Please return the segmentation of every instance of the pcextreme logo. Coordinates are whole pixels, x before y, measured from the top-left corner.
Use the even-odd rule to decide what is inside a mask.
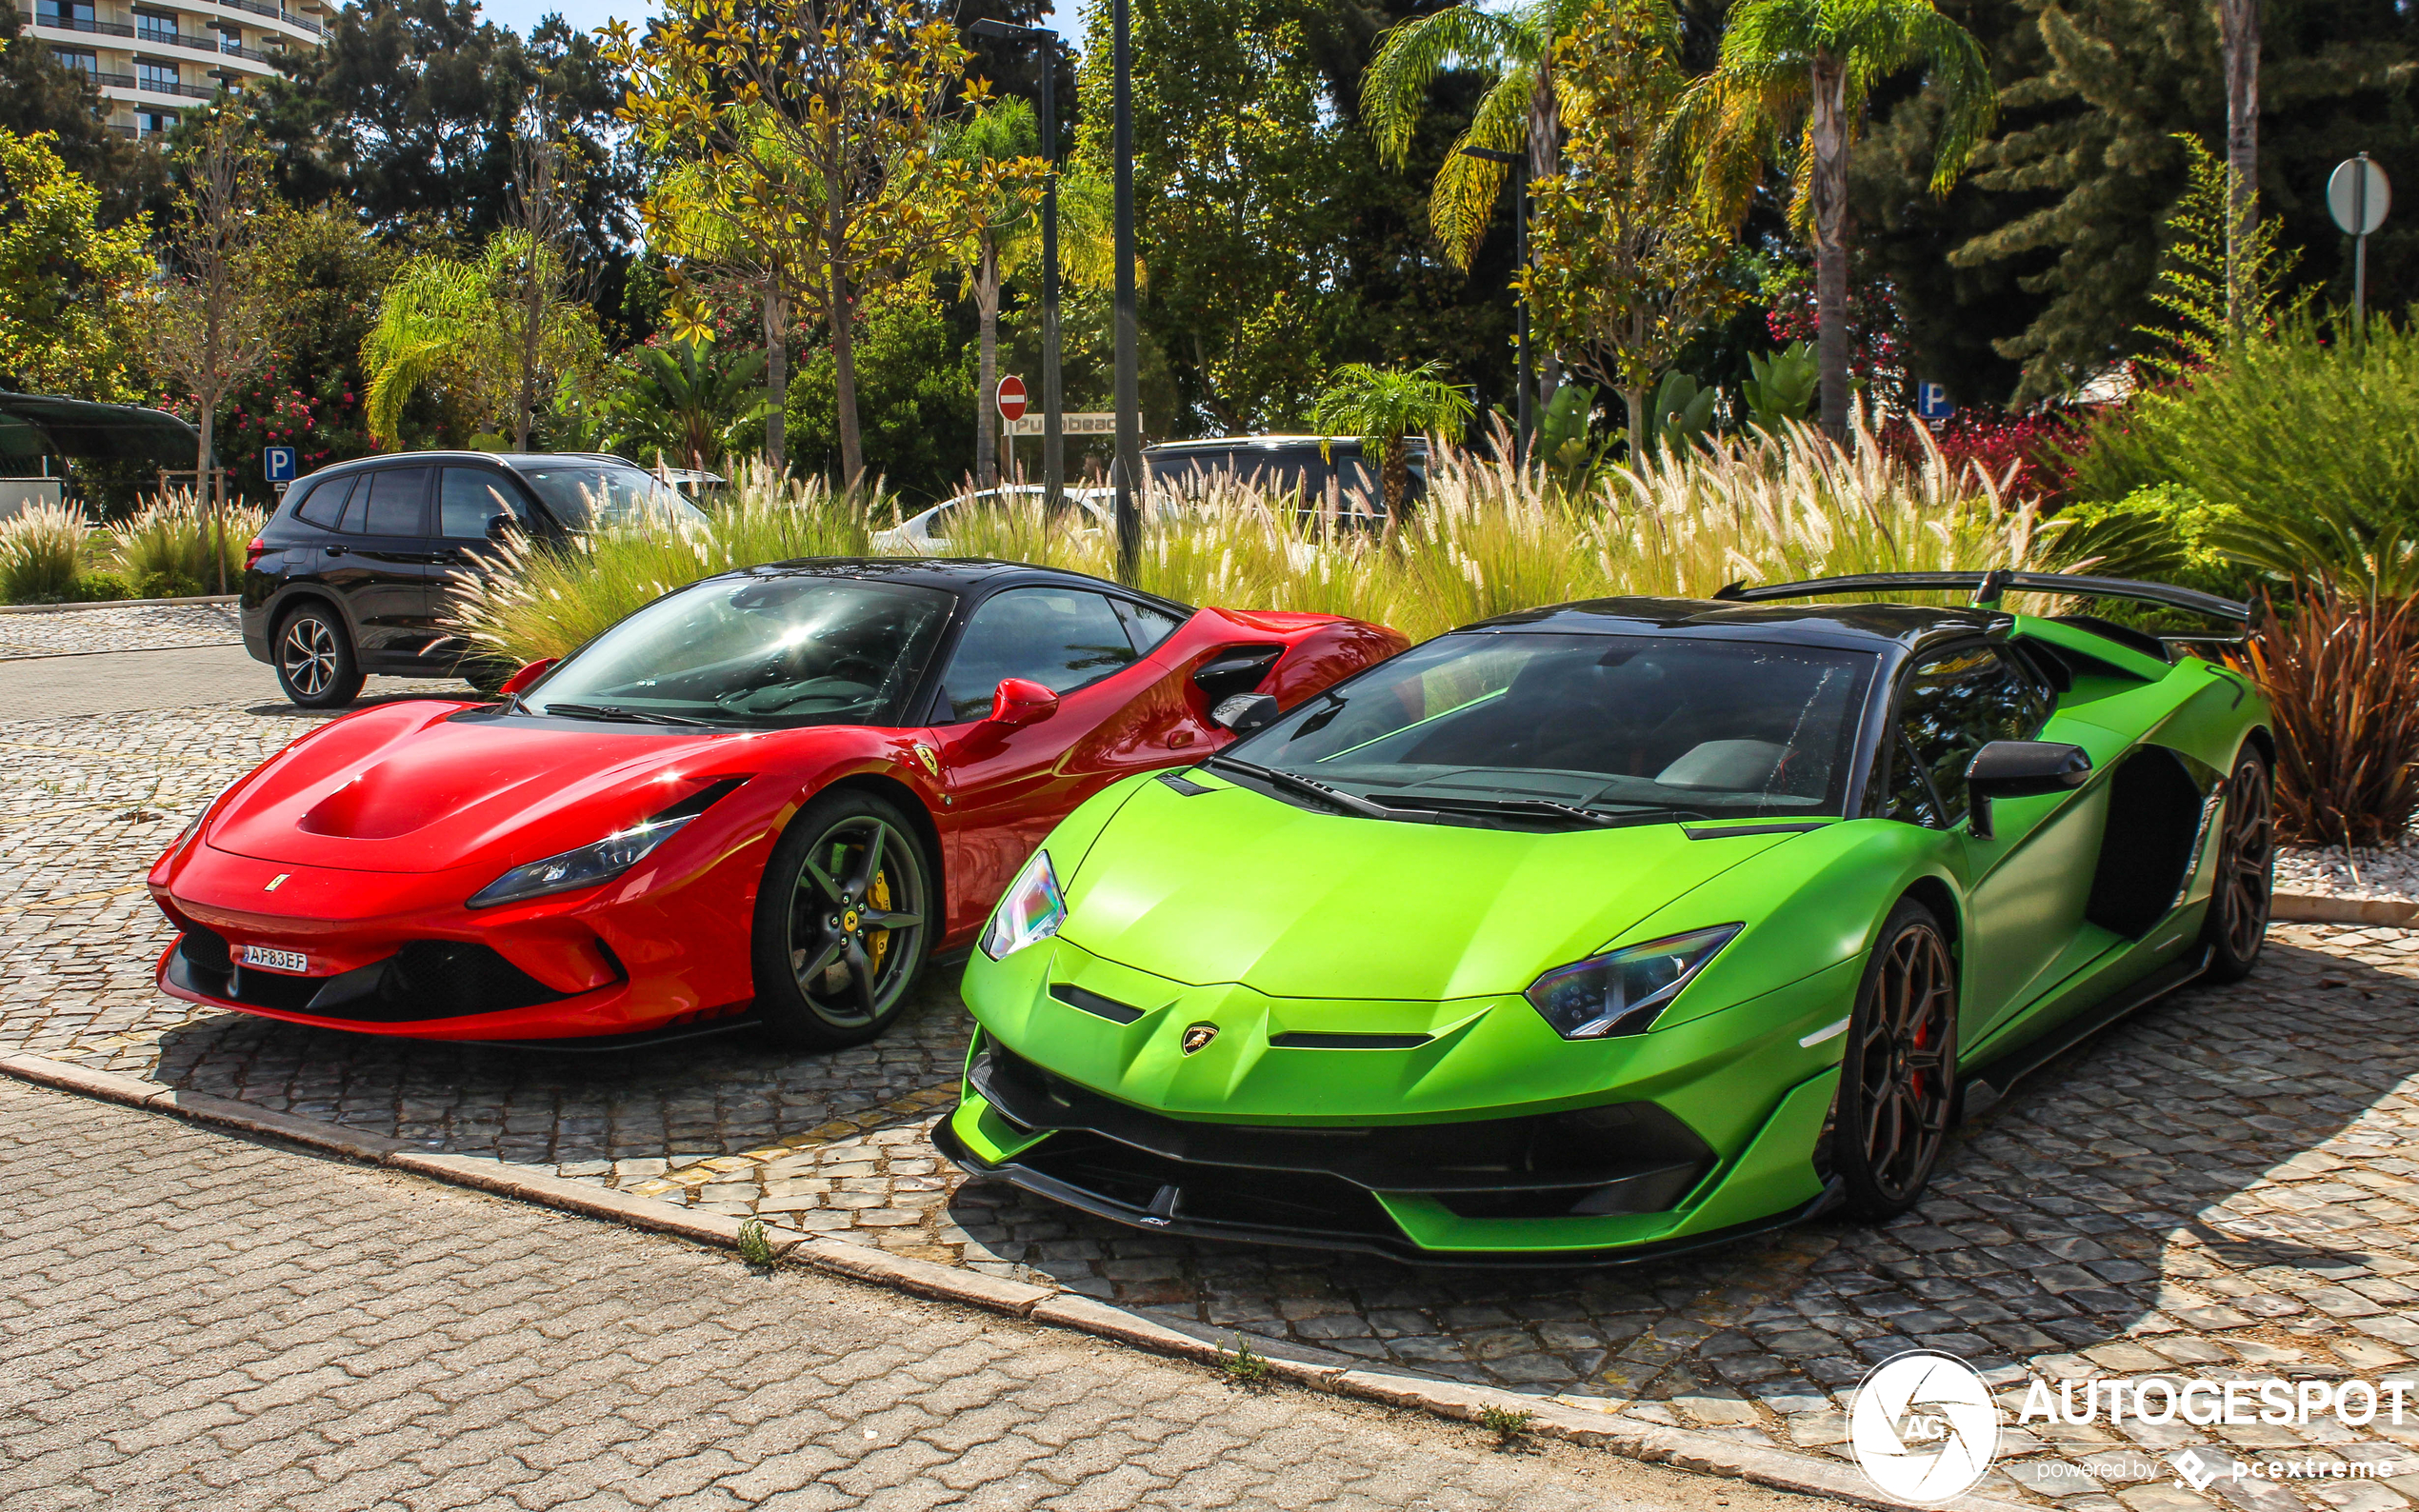
[[[1921,1505],[1948,1502],[1970,1488],[1989,1467],[1997,1448],[1999,1415],[1988,1386],[1975,1371],[1954,1357],[1931,1351],[1909,1351],[1884,1362],[1868,1374],[1857,1389],[1849,1413],[1849,1443],[1858,1464],[1880,1490],[1895,1500]]]

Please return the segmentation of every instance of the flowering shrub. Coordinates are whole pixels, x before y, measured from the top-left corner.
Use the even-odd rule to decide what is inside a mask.
[[[1903,416],[1884,427],[1884,443],[1911,460],[1918,449],[1912,431],[1924,428],[1945,459],[1962,473],[1969,468],[1979,469],[2010,499],[2028,499],[2053,510],[2069,498],[2077,433],[2065,417],[2053,413],[2009,416],[1980,408],[1967,408],[1935,427]]]
[[[1886,281],[1852,279],[1849,289],[1849,375],[1859,391],[1895,393],[1903,389],[1907,379],[1908,348],[1901,333],[1902,324],[1892,289]],[[1794,263],[1783,263],[1765,274],[1760,292],[1769,308],[1766,324],[1775,341],[1785,345],[1802,340],[1813,345],[1821,328],[1812,269]]]

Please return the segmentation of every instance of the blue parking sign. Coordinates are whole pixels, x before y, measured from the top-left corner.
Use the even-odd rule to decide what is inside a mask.
[[[1924,382],[1918,384],[1916,412],[1919,418],[1926,420],[1947,419],[1953,413],[1954,408],[1948,394],[1944,384],[1933,382]]]
[[[264,448],[262,454],[265,481],[274,484],[290,482],[295,478],[296,459],[295,448],[275,446]]]

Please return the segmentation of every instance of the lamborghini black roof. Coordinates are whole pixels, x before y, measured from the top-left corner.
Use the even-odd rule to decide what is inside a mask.
[[[2013,624],[2012,616],[2000,610],[1872,602],[1831,604],[1738,604],[1714,601],[1640,597],[1616,597],[1539,607],[1502,615],[1464,627],[1464,633],[1513,630],[1614,634],[1659,633],[1699,634],[1718,639],[1877,648],[1891,646],[1909,648],[1949,635],[2004,634]]]
[[[881,581],[931,588],[961,595],[980,595],[1008,587],[1054,586],[1083,588],[1186,607],[1163,597],[1067,569],[990,559],[905,557],[899,558],[803,558],[742,567],[716,576],[825,576]]]

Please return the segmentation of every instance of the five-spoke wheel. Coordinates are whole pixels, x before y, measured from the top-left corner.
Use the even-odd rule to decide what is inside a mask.
[[[2219,982],[2238,981],[2251,969],[2262,948],[2269,917],[2274,856],[2271,788],[2268,764],[2256,748],[2248,746],[2239,753],[2228,784],[2219,835],[2217,865],[2203,936],[2211,952],[2209,975]]]
[[[364,682],[347,628],[331,610],[309,604],[281,620],[273,639],[274,665],[284,692],[292,703],[308,708],[340,707],[354,701]]]
[[[1850,1206],[1867,1218],[1882,1219],[1909,1210],[1918,1201],[1944,1144],[1955,1104],[1957,985],[1955,963],[1939,924],[1930,911],[1912,900],[1903,900],[1889,916],[1872,951],[1848,1031],[1833,1124],[1831,1165],[1844,1180]]]
[[[901,1009],[927,954],[935,902],[923,847],[906,819],[889,803],[866,792],[848,790],[820,796],[790,823],[770,865],[757,909],[755,965],[759,1008],[767,1024],[792,1044],[816,1049],[862,1043],[881,1032]]]

